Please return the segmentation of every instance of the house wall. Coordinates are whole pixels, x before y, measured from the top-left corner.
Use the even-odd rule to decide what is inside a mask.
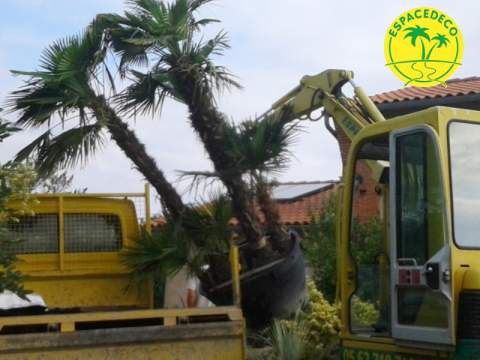
[[[376,189],[378,183],[372,179],[371,170],[365,162],[361,161],[357,165],[356,173],[362,177],[363,181],[357,190],[355,200],[353,206],[353,214],[362,222],[367,222],[376,216],[378,216],[380,207],[379,204],[381,200],[379,195],[377,194]],[[343,167],[345,166],[351,143],[350,139],[345,134],[341,129],[337,128],[337,140],[339,145]]]

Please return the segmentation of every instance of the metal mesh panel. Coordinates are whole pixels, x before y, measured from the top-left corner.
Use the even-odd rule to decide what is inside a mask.
[[[145,224],[146,219],[145,206],[145,197],[141,196],[143,197],[128,197],[127,199],[133,202],[134,204],[137,217],[137,220],[139,224]]]
[[[149,211],[147,211],[146,193],[118,193],[114,194],[92,194],[52,196],[48,195],[38,197],[39,204],[33,210],[36,215],[19,217],[17,221],[13,221],[7,224],[8,239],[12,241],[9,249],[16,254],[27,255],[58,254],[58,258],[48,258],[48,262],[54,261],[58,263],[58,267],[63,269],[82,263],[104,261],[104,253],[114,253],[120,251],[125,243],[133,240],[132,233],[138,231],[131,226],[145,226]],[[46,263],[45,257],[30,256],[25,259],[26,263],[41,263],[45,266],[57,266],[53,263]],[[114,199],[127,200],[133,204],[135,211],[127,204],[121,201],[117,204],[109,201]],[[60,234],[61,225],[59,211],[63,213],[63,234]],[[88,257],[81,257],[81,253],[87,253]],[[85,207],[88,203],[92,203],[92,208]],[[110,257],[108,261],[117,261]],[[103,204],[100,199],[106,199]],[[113,207],[110,211],[109,205]]]
[[[7,226],[9,234],[8,238],[13,241],[9,247],[10,250],[18,254],[54,253],[57,253],[59,249],[58,232],[58,214],[40,214],[33,216],[23,216],[18,218],[18,221],[10,221]]]
[[[122,234],[121,221],[118,215],[110,214],[82,213],[71,214],[67,213],[64,215],[65,253],[80,252],[106,252],[119,250],[122,246]]]

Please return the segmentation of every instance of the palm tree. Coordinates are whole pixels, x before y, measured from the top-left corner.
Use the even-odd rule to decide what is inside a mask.
[[[18,112],[17,126],[39,128],[47,125],[49,129],[18,153],[17,160],[25,160],[34,154],[39,171],[45,173],[61,167],[70,166],[87,159],[104,143],[104,130],[108,132],[111,137],[125,154],[152,185],[160,196],[166,210],[178,219],[184,211],[185,207],[179,195],[163,174],[136,135],[120,117],[104,95],[97,92],[100,74],[100,68],[104,61],[107,49],[104,47],[103,32],[94,22],[83,34],[66,38],[56,42],[45,50],[41,58],[40,70],[31,72],[13,71],[14,75],[29,76],[23,87],[12,93],[8,103],[9,110]],[[77,120],[76,125],[54,136],[55,127],[67,125],[70,120]],[[105,69],[113,87],[113,78],[106,66]]]
[[[430,49],[426,57],[426,59],[430,59],[432,53],[435,48],[440,48],[443,46],[447,47],[450,41],[445,35],[438,33],[437,34],[437,35],[432,38],[432,41],[436,41],[436,42]]]
[[[133,0],[128,2],[131,8],[124,16],[109,14],[100,15],[96,21],[103,23],[111,46],[120,59],[122,70],[133,76],[133,83],[118,99],[124,111],[154,111],[160,108],[165,97],[172,97],[188,106],[190,123],[202,142],[214,166],[215,172],[226,188],[231,199],[234,212],[244,235],[253,249],[260,248],[266,243],[264,233],[256,214],[253,189],[243,178],[245,171],[238,163],[238,157],[226,150],[232,144],[228,143],[229,128],[226,116],[217,109],[214,95],[226,88],[240,87],[227,69],[214,63],[213,57],[221,55],[229,47],[227,34],[222,31],[208,41],[200,40],[197,33],[200,27],[217,20],[207,19],[196,20],[195,14],[199,8],[212,0],[177,0],[170,4],[157,0]],[[271,228],[280,228],[275,207],[263,207],[270,216],[265,216],[268,222],[273,222]],[[275,233],[276,238],[270,243],[276,244],[279,250],[284,250],[287,239],[286,231]],[[152,63],[147,72],[138,71],[138,65],[146,64],[148,60]],[[266,200],[270,197],[266,195],[261,198]]]
[[[415,27],[408,27],[403,31],[407,32],[404,37],[404,39],[410,37],[412,46],[416,47],[417,41],[417,39],[420,39],[421,47],[421,58],[422,60],[426,58],[425,56],[426,48],[425,50],[425,45],[423,39],[430,41],[430,37],[426,31],[430,29],[423,27],[418,26],[420,25],[415,25]]]

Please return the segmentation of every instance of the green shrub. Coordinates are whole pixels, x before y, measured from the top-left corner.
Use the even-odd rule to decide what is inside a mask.
[[[29,208],[33,200],[31,192],[32,187],[36,179],[36,174],[30,167],[21,164],[8,163],[0,166],[0,293],[6,290],[13,292],[24,298],[28,291],[22,286],[23,276],[15,267],[18,260],[15,254],[9,251],[11,241],[8,235],[7,222],[18,221],[16,216],[24,215],[30,213]],[[14,129],[0,119],[0,142],[8,136]],[[7,202],[12,199],[19,200],[20,206],[17,211],[13,211],[7,207]]]
[[[312,277],[317,287],[330,302],[335,301],[336,279],[336,222],[337,218],[336,211],[336,195],[329,198],[323,205],[323,213],[318,217],[312,217],[310,225],[304,227],[304,239],[303,243],[308,264],[312,271]]]
[[[306,350],[307,358],[318,359],[329,359],[333,357],[338,347],[338,339],[341,326],[340,317],[340,308],[336,305],[331,304],[316,287],[313,281],[307,281],[309,300],[302,316],[301,317],[304,323],[306,346]]]
[[[378,321],[379,316],[379,312],[377,308],[372,303],[361,300],[358,296],[354,295],[351,299],[351,320],[352,324],[356,327],[370,327]]]
[[[335,300],[336,287],[337,283],[336,264],[337,257],[336,250],[336,224],[337,220],[336,207],[336,195],[332,195],[323,205],[323,212],[317,217],[312,217],[310,224],[304,227],[304,244],[305,252],[309,266],[312,270],[312,277],[317,287],[331,303]],[[355,260],[359,268],[362,267],[373,265],[382,251],[383,228],[382,223],[379,218],[373,218],[369,223],[362,223],[355,219],[353,220],[352,229],[352,236],[353,234],[351,253]],[[375,298],[375,283],[366,279],[359,279],[359,283],[363,283],[358,295],[364,300],[370,300]],[[370,273],[364,276],[370,276]],[[358,276],[364,275],[359,273]]]
[[[340,328],[339,307],[331,304],[315,286],[314,281],[308,281],[307,284],[309,296],[308,302],[298,316],[292,320],[276,320],[267,334],[262,335],[266,348],[260,349],[250,350],[249,359],[253,360],[260,359],[299,359],[303,360],[318,359],[330,359],[334,358],[338,350],[338,344]]]
[[[263,333],[253,337],[256,341],[262,343],[264,347],[258,348],[249,347],[247,355],[248,360],[300,360],[305,359],[306,347],[305,331],[303,322],[298,320],[292,320],[288,321],[275,319],[269,329]]]

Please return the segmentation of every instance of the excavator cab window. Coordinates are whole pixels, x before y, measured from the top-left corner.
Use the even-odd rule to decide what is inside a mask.
[[[444,209],[440,174],[433,141],[427,132],[419,131],[398,138],[396,145],[397,166],[396,171],[396,225],[397,238],[396,247],[397,261],[401,265],[412,263],[416,266],[423,266],[443,248],[445,239],[443,220],[443,213]],[[448,327],[446,303],[441,294],[434,293],[427,288],[408,286],[398,286],[398,324],[437,327]],[[438,288],[437,284],[431,287]]]
[[[356,290],[350,298],[350,329],[352,333],[370,336],[388,336],[390,329],[389,284],[389,264],[387,236],[387,222],[388,218],[387,209],[389,145],[388,136],[381,136],[365,143],[361,146],[356,156],[352,202],[349,247],[351,256],[355,263],[356,275]]]
[[[480,242],[478,234],[480,234],[480,223],[477,216],[480,212],[480,178],[479,174],[480,164],[478,156],[478,140],[480,137],[480,127],[478,123],[471,123],[463,121],[452,121],[449,125],[449,149],[451,169],[451,176],[453,207],[453,219],[454,239],[458,247],[468,249],[480,249]]]

